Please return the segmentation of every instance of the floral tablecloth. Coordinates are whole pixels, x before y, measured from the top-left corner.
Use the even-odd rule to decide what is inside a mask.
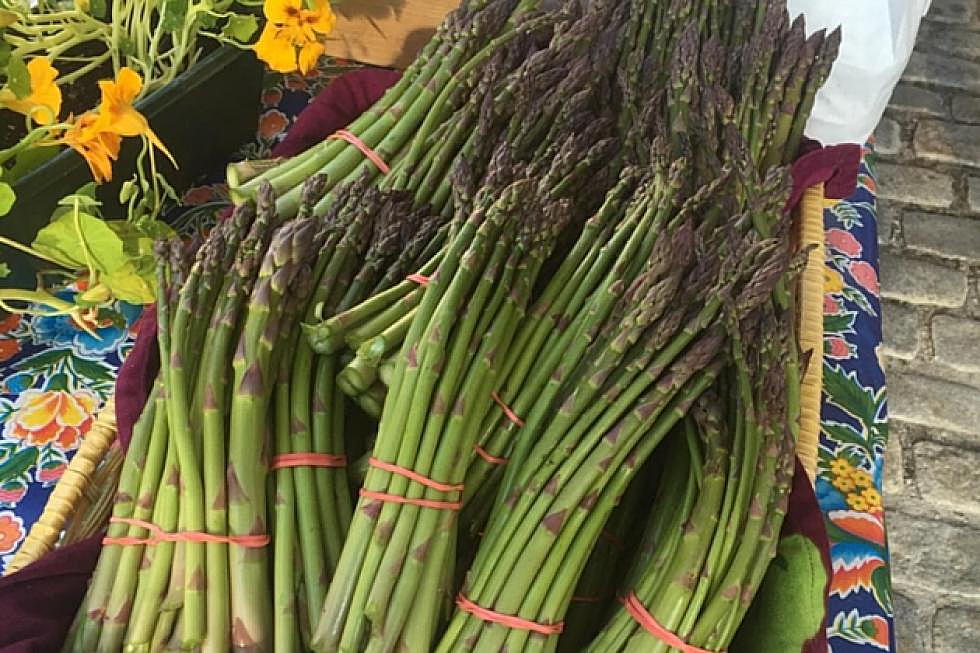
[[[828,203],[825,212],[827,246],[824,373],[825,378],[819,470],[816,487],[829,532],[834,573],[831,586],[828,637],[832,653],[863,653],[895,650],[888,554],[881,497],[884,446],[888,435],[884,377],[877,354],[881,341],[875,189],[871,149],[866,150],[856,194],[844,201]],[[132,344],[130,331],[141,309],[121,303],[103,313],[93,326],[99,338],[93,338],[64,317],[10,317],[0,322],[0,573],[41,512],[53,486],[112,390],[116,371]],[[309,77],[269,75],[262,96],[263,108],[255,141],[246,145],[240,155],[256,158],[266,157],[310,98],[349,64],[331,60]],[[202,207],[192,222],[199,224],[228,193],[220,182],[202,184],[185,194],[185,203]],[[66,299],[85,288],[82,280],[60,291]]]

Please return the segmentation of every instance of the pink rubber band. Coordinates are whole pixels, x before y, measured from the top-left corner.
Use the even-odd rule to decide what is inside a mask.
[[[632,618],[645,630],[654,637],[667,645],[684,653],[716,653],[687,644],[677,635],[669,631],[657,622],[653,615],[648,612],[633,591],[622,601]]]
[[[390,173],[390,168],[384,160],[372,149],[365,144],[361,139],[351,132],[345,129],[341,129],[328,137],[328,140],[342,140],[352,145],[362,152],[368,160],[369,160],[384,174]]]
[[[409,469],[385,462],[373,457],[369,459],[369,465],[376,468],[398,475],[440,492],[460,492],[464,490],[465,486],[461,484],[446,484],[431,479]]]
[[[478,445],[474,445],[474,449],[478,455],[490,464],[499,465],[506,464],[509,460],[508,458],[498,457],[494,456]]]
[[[105,537],[102,541],[102,545],[138,546],[136,545],[153,546],[162,542],[175,542],[184,541],[208,543],[220,543],[233,544],[249,548],[261,548],[268,545],[271,538],[267,535],[222,536],[198,532],[187,532],[169,533],[165,532],[157,525],[141,520],[116,517],[111,517],[109,523],[120,523],[147,529],[150,533],[150,538],[122,537]]]
[[[346,467],[347,463],[347,458],[343,455],[337,455],[313,453],[292,453],[279,455],[273,458],[270,470],[273,471],[285,468],[304,467],[333,468],[339,468]]]
[[[563,630],[564,622],[553,624],[543,624],[523,619],[516,616],[502,614],[482,607],[474,603],[460,593],[457,598],[456,602],[459,608],[483,621],[499,624],[511,629],[531,631],[544,635],[553,635],[560,634]]]
[[[425,275],[419,274],[413,274],[406,277],[407,280],[418,284],[422,286],[426,286],[431,282],[431,277]]]
[[[416,499],[367,490],[362,488],[359,493],[362,498],[373,499],[385,502],[416,506],[435,509],[459,511],[463,505],[462,501],[454,502],[440,501],[425,499]]]
[[[525,422],[507,405],[502,400],[497,392],[492,393],[492,397],[496,403],[500,406],[507,418],[516,425],[521,428],[525,427]]]

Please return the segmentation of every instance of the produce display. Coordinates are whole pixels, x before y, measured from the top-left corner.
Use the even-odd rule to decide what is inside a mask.
[[[671,651],[684,644],[724,652],[732,641],[774,556],[794,470],[801,376],[809,357],[797,345],[797,277],[805,256],[794,244],[789,175],[815,95],[834,62],[840,35],[807,34],[802,19],[791,22],[783,0],[561,0],[470,0],[450,15],[397,85],[344,132],[273,168],[234,164],[228,178],[240,205],[204,238],[158,242],[158,337],[162,370],[128,449],[104,549],[64,651],[595,651]]]

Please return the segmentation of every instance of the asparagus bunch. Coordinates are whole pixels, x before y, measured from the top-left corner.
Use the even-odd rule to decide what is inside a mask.
[[[470,0],[450,16],[400,83],[349,129],[393,166],[384,178],[353,146],[330,140],[233,188],[244,203],[206,238],[160,248],[159,338],[163,368],[126,460],[108,536],[128,541],[106,546],[65,650],[551,651],[560,641],[492,623],[474,605],[545,625],[561,622],[579,588],[618,584],[690,642],[720,651],[730,642],[771,556],[785,507],[798,414],[799,358],[793,331],[794,289],[784,202],[787,192],[785,164],[795,157],[814,96],[833,62],[839,35],[806,35],[801,21],[790,22],[782,0],[648,0],[540,3],[535,0]],[[634,480],[646,460],[667,461],[655,509],[630,571],[601,574],[596,546],[622,496],[642,498],[645,487]],[[649,648],[650,636],[621,608],[561,640],[564,649],[581,650],[601,624],[593,651]],[[350,468],[306,465],[269,470],[276,456],[350,456]],[[167,533],[195,533],[142,544],[145,520]],[[357,405],[380,424],[357,423]],[[363,486],[355,511],[350,482]],[[460,609],[450,602],[461,585]]]
[[[347,128],[397,171],[400,166],[412,173],[422,158],[422,146],[459,107],[467,93],[474,88],[483,67],[502,48],[524,36],[548,32],[556,17],[535,12],[537,0],[472,0],[450,14],[402,78],[378,103]],[[279,198],[279,213],[285,217],[295,213],[298,205],[300,184],[308,175],[321,174],[329,179],[327,191],[363,176],[376,177],[379,171],[356,149],[340,141],[328,141],[242,184],[237,184],[237,171],[233,166],[229,170],[229,183],[235,195],[242,199],[252,197],[262,182],[271,183]],[[321,213],[334,198],[328,191],[317,208]]]
[[[785,386],[786,330],[779,321],[786,318],[765,307],[735,340],[741,351],[733,351],[734,364],[726,374],[725,387],[731,392],[727,400],[714,394],[694,411],[700,442],[676,453],[691,460],[677,465],[678,470],[690,470],[685,481],[664,486],[655,508],[667,516],[667,523],[653,522],[648,537],[655,548],[637,560],[637,568],[623,591],[630,594],[665,628],[693,645],[720,651],[729,645],[761,582],[761,573],[774,555],[792,476],[795,444],[788,424],[791,412]],[[614,616],[587,649],[591,651],[669,651],[669,647],[644,630],[624,606]],[[754,340],[761,332],[784,334],[774,339]],[[675,495],[683,487],[686,498],[679,501]]]

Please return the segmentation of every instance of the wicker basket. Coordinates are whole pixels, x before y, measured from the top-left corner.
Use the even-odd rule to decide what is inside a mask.
[[[116,428],[114,400],[110,399],[56,486],[40,519],[35,523],[6,572],[11,573],[37,560],[60,544],[66,544],[96,532],[108,517],[122,459],[119,447],[115,446]],[[823,204],[823,185],[809,188],[800,207],[800,248],[813,247],[801,280],[799,336],[802,352],[813,352],[802,383],[801,400],[801,423],[798,454],[811,480],[815,476],[820,428],[819,418],[822,387],[824,247]],[[85,526],[74,528],[69,523],[71,517]],[[70,532],[61,537],[67,523]]]

